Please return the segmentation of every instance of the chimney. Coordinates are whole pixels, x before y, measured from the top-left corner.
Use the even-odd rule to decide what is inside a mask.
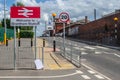
[[[85,16],[85,24],[89,23],[88,22],[88,18],[89,17]]]
[[[96,9],[94,9],[94,20],[96,20]]]

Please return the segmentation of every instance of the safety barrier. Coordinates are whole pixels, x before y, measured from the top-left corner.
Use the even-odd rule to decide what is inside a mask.
[[[63,57],[65,58],[78,67],[81,67],[81,52],[79,47],[74,45],[70,42],[66,40],[65,42],[65,46],[66,47],[62,46],[61,45],[62,40],[61,42],[57,41],[57,46],[60,50],[62,52],[60,52]]]

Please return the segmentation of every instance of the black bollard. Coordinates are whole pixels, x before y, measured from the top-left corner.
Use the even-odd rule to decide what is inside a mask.
[[[54,39],[53,44],[53,50],[55,53],[56,49],[56,43]]]
[[[43,47],[45,47],[45,39],[43,39]]]
[[[18,40],[18,45],[20,48],[20,37]]]
[[[31,37],[31,48],[33,45],[33,39]]]
[[[8,39],[6,39],[6,46],[8,46]]]

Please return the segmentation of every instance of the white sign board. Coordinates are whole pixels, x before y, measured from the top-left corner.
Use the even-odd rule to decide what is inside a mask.
[[[43,69],[43,65],[41,61],[38,59],[37,59],[33,62],[35,62],[36,68],[37,69]]]
[[[47,30],[53,30],[53,26],[47,26]]]
[[[17,19],[13,18],[15,19],[11,19],[11,26],[35,26],[40,25],[40,20],[38,19],[30,19],[26,18],[18,19],[20,18]]]

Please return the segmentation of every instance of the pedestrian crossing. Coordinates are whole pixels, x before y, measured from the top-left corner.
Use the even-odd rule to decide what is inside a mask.
[[[82,80],[112,80],[108,78],[109,77],[104,76],[101,74],[100,74],[93,70],[88,69],[86,70],[76,70],[76,71],[80,76],[80,77],[84,79]]]

